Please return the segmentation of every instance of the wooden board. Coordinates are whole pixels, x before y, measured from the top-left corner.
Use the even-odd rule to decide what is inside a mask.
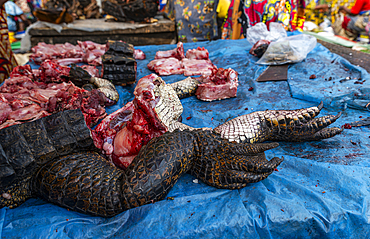
[[[76,20],[72,25],[67,25],[59,32],[52,28],[46,27],[32,28],[28,31],[31,36],[31,47],[35,46],[39,42],[44,42],[50,44],[55,44],[68,42],[72,44],[77,44],[77,41],[85,41],[89,40],[101,44],[106,43],[107,40],[122,40],[137,46],[140,45],[153,45],[170,44],[176,42],[175,22],[163,18],[154,23],[138,23],[116,22],[107,22],[103,19]]]
[[[268,66],[264,72],[256,79],[257,82],[272,81],[278,81],[287,80],[287,72],[289,65],[287,64],[283,65],[273,66]]]

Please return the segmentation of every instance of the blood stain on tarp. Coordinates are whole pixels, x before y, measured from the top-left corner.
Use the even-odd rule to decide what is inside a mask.
[[[351,129],[352,127],[350,124],[346,123],[342,126],[342,127],[346,129]]]
[[[201,112],[205,113],[210,112],[212,112],[212,110],[201,110]]]
[[[354,158],[355,157],[365,155],[362,153],[352,153],[347,155],[343,156],[346,158]]]

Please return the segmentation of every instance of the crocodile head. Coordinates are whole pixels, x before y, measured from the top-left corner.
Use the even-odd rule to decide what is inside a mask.
[[[101,149],[104,154],[117,166],[124,169],[131,163],[133,159],[138,153],[142,146],[147,144],[149,140],[162,134],[168,131],[171,124],[178,120],[183,110],[181,103],[176,93],[170,85],[166,84],[163,80],[155,74],[151,74],[140,79],[138,82],[134,92],[135,97],[134,100],[128,103],[123,107],[110,115],[99,124],[93,132],[93,136],[96,146]]]

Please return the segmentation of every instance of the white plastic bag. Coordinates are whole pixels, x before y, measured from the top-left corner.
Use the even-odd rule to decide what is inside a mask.
[[[296,63],[301,61],[305,59],[308,53],[313,50],[316,45],[317,41],[315,37],[309,35],[303,34],[299,34],[301,35],[296,35],[288,37],[282,38],[274,42],[270,43],[266,51],[261,58],[257,62],[257,64],[270,65],[279,65],[289,63]]]
[[[279,23],[274,22],[270,23],[269,28],[270,26],[270,31],[268,30],[266,25],[264,25],[266,24],[262,22],[258,23],[252,27],[247,29],[247,39],[250,44],[253,45],[258,41],[260,40],[277,41],[277,40],[282,38],[287,37],[287,35],[286,31],[283,26]]]

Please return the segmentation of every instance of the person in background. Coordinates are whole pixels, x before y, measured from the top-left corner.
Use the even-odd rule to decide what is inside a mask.
[[[247,28],[251,27],[260,22],[264,22],[268,28],[270,22],[278,22],[282,24],[287,31],[296,31],[294,30],[302,31],[305,19],[304,12],[305,14],[305,0],[232,0],[228,12],[222,32],[222,39],[241,39],[246,37]]]
[[[227,14],[230,4],[230,0],[219,0],[219,2],[217,6],[217,19],[218,35],[218,39],[220,39],[221,38],[222,30],[225,18],[226,18]]]
[[[5,79],[9,77],[9,75],[15,66],[17,66],[17,63],[15,59],[10,45],[8,33],[7,16],[5,11],[4,4],[7,0],[0,0],[0,41],[0,83],[2,83]]]
[[[35,2],[36,4],[38,3],[30,0],[14,0],[17,6],[21,7],[20,8],[23,12],[26,18],[32,23],[36,22],[37,20],[33,14],[34,9],[35,11]]]
[[[9,31],[16,32],[23,32],[27,26],[31,24],[30,20],[26,18],[25,14],[24,13],[18,5],[17,5],[12,1],[6,1],[4,5],[7,16],[8,26]]]
[[[338,23],[334,29],[335,34],[349,39],[350,40],[356,40],[356,39],[360,33],[366,31],[366,27],[369,21],[370,11],[370,0],[357,0],[351,10],[344,6],[340,6],[338,10],[345,14],[344,18],[340,25]]]
[[[212,40],[217,39],[218,34],[217,23],[217,12],[218,0],[202,1],[173,0],[172,0],[167,0],[166,6],[164,12],[166,17],[176,22],[178,41],[185,42],[192,42]]]

